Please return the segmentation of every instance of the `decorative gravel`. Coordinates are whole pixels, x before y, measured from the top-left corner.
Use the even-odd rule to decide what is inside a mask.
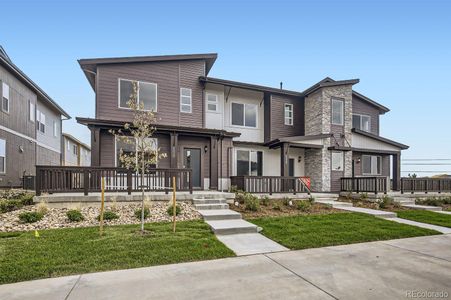
[[[27,206],[21,209],[14,211],[0,214],[0,232],[23,231],[59,228],[70,228],[94,226],[98,225],[97,217],[100,213],[100,207],[83,207],[80,210],[85,219],[79,222],[70,222],[67,217],[66,212],[72,208],[49,208],[43,219],[37,222],[28,224],[21,223],[18,217],[20,213],[28,211],[37,211],[37,205],[32,206]],[[128,205],[106,206],[105,211],[110,210],[114,211],[120,218],[109,221],[105,220],[105,225],[139,224],[141,220],[136,218],[134,214],[136,210],[141,208],[141,204],[126,204]],[[150,205],[150,214],[145,223],[158,222],[163,222],[172,221],[172,217],[167,214],[168,202],[152,202]],[[192,204],[182,202],[177,204],[183,209],[180,214],[176,217],[176,221],[182,221],[200,219],[200,216],[194,208]]]

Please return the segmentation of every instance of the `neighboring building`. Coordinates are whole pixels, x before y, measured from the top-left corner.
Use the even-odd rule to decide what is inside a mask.
[[[1,98],[0,117],[0,187],[21,186],[23,175],[35,175],[35,165],[59,165],[61,160],[61,138],[62,118],[71,118],[68,114],[35,83],[22,72],[10,59],[4,50],[0,46],[0,94]]]
[[[71,135],[63,132],[62,147],[61,145],[62,151],[62,156],[61,165],[66,166],[91,166],[91,150],[89,146],[82,142],[77,139]]]
[[[229,188],[231,176],[241,175],[258,176],[307,176],[311,178],[312,190],[327,192],[340,190],[340,177],[368,175],[389,177],[391,163],[395,190],[400,177],[400,154],[407,146],[379,136],[379,116],[390,111],[385,107],[352,89],[359,79],[336,81],[326,78],[302,92],[293,91],[207,77],[216,59],[216,54],[182,55],[116,58],[82,59],[79,63],[96,94],[95,118],[77,118],[78,122],[87,125],[91,131],[92,166],[118,166],[118,152],[122,147],[109,132],[110,129],[122,128],[125,122],[130,122],[133,116],[126,103],[130,97],[132,81],[138,82],[139,100],[146,109],[154,110],[158,121],[155,137],[159,147],[168,156],[157,163],[160,168],[192,168],[194,186],[200,189],[225,190]]]

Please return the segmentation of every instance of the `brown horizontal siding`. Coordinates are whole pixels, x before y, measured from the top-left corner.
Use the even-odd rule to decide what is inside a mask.
[[[181,62],[164,62],[142,63],[135,63],[115,65],[106,65],[98,66],[97,100],[96,107],[96,118],[101,119],[110,119],[122,121],[131,121],[133,117],[133,113],[126,109],[118,108],[118,78],[149,82],[157,84],[157,111],[155,115],[159,124],[195,127],[202,127],[202,87],[198,81],[198,77],[204,75],[204,61],[183,61]],[[193,114],[180,113],[180,87],[192,88]]]
[[[352,98],[352,113],[355,114],[359,114],[366,115],[370,116],[370,123],[371,121],[370,128],[370,132],[374,134],[379,135],[379,110],[375,107],[365,102],[354,96]]]
[[[270,110],[270,135],[269,139],[271,140],[283,137],[293,136],[304,135],[304,100],[299,97],[288,96],[278,95],[271,95],[269,108]],[[293,104],[293,125],[285,125],[284,110],[284,104]]]
[[[355,176],[362,176],[362,155],[366,155],[365,153],[357,152],[353,152],[352,158],[354,161],[355,166],[354,173],[355,171]],[[377,156],[381,156],[382,158],[382,171],[380,176],[390,176],[390,155],[376,155]],[[360,159],[360,163],[356,162]],[[369,155],[373,155],[375,154],[367,154]]]

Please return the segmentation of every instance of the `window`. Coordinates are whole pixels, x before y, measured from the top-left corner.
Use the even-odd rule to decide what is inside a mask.
[[[29,104],[29,119],[31,122],[35,122],[35,105],[30,99]]]
[[[381,156],[363,155],[362,156],[362,174],[365,175],[381,175],[382,162],[382,158]]]
[[[262,176],[262,151],[236,150],[236,156],[237,176]]]
[[[53,121],[53,136],[56,137],[58,136],[58,125],[57,121]]]
[[[256,128],[257,126],[257,105],[253,104],[233,103],[232,104],[232,125],[238,126],[251,127]]]
[[[65,141],[67,142],[67,150],[70,151],[70,144],[69,140]]]
[[[37,115],[37,130],[43,133],[45,133],[45,127],[46,119],[45,114],[37,110],[36,117]]]
[[[293,105],[291,104],[285,104],[284,107],[284,120],[285,125],[293,125]]]
[[[352,118],[353,125],[352,123],[353,127],[354,128],[358,129],[368,132],[370,131],[370,116],[364,115],[353,114],[353,120]]]
[[[123,153],[135,158],[135,163],[138,164],[138,158],[136,146],[136,140],[132,137],[128,137],[128,142],[120,139],[115,139],[116,145],[116,167],[126,167],[124,163],[120,159],[120,151],[122,150]],[[149,149],[153,152],[158,150],[158,138],[146,138],[144,141],[144,148]],[[156,168],[157,167],[156,163],[149,166],[152,168]],[[149,154],[146,154],[146,159],[148,159]],[[88,152],[85,153],[88,155]]]
[[[137,104],[145,110],[157,111],[157,84],[138,81],[134,81],[121,79],[119,81],[119,108],[130,108],[128,103],[132,96],[134,88],[134,82],[137,86]]]
[[[344,106],[344,102],[341,100],[336,99],[332,99],[332,124],[335,125],[343,125]]]
[[[344,171],[344,159],[343,152],[332,152],[332,171]]]
[[[74,144],[73,147],[73,154],[77,155],[75,154],[77,154],[78,146]]]
[[[187,88],[181,88],[180,91],[180,111],[186,113],[191,113],[192,111],[192,90]]]
[[[0,173],[5,173],[6,171],[6,141],[2,139],[0,139]]]
[[[206,99],[207,97],[207,111],[212,112],[217,112],[219,111],[218,102],[218,96],[214,94],[207,94]]]
[[[5,112],[9,112],[10,92],[9,85],[4,82],[2,84],[2,110]]]

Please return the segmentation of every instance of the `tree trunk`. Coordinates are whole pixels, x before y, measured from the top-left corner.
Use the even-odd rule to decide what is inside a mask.
[[[141,218],[141,231],[144,232],[144,194],[144,183],[143,185],[144,179],[145,166],[144,155],[144,151],[142,151],[142,162],[141,179],[141,183],[142,199]]]

